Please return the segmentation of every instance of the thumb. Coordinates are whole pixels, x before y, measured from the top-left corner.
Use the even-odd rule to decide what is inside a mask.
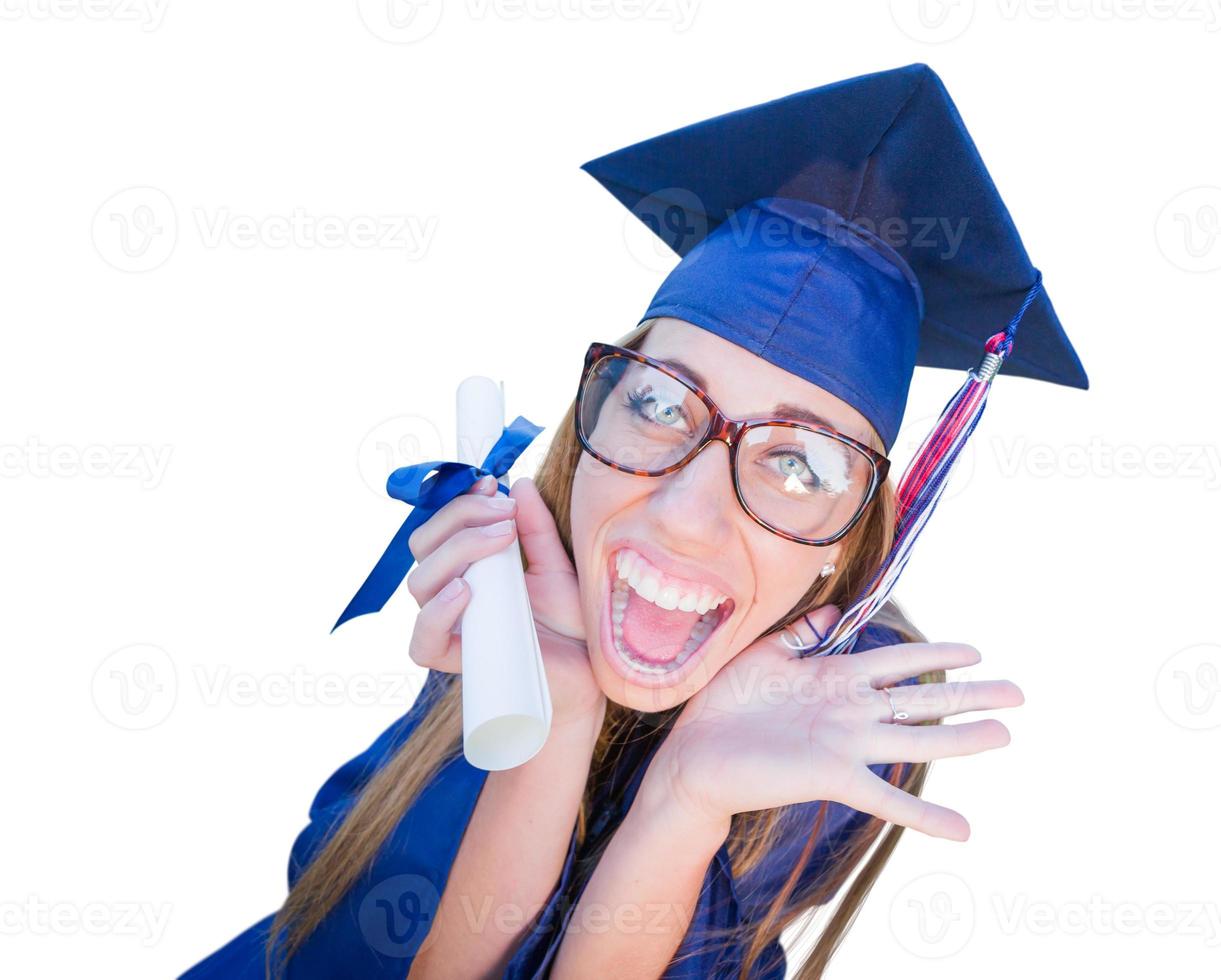
[[[841,614],[840,609],[833,604],[824,604],[808,612],[791,623],[789,628],[800,637],[802,644],[816,647],[823,640],[839,621]]]
[[[517,501],[516,524],[518,537],[531,572],[541,573],[556,572],[573,573],[573,565],[562,543],[554,518],[532,479],[524,476],[515,481],[508,495]]]

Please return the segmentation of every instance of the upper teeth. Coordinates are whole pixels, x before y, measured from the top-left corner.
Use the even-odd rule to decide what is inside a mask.
[[[718,606],[729,597],[704,584],[689,582],[667,575],[653,566],[640,554],[625,547],[616,553],[616,562],[618,577],[627,581],[628,585],[641,597],[666,610],[695,611],[702,615]]]

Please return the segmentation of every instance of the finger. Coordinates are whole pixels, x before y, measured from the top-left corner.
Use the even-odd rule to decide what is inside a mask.
[[[516,502],[495,492],[496,482],[490,477],[485,477],[488,482],[481,490],[479,480],[467,491],[448,501],[426,520],[413,530],[408,539],[408,547],[417,562],[421,562],[435,551],[442,543],[464,527],[493,523],[514,515],[516,510]]]
[[[562,543],[554,517],[533,481],[528,476],[517,480],[510,489],[510,497],[518,502],[516,518],[517,531],[526,560],[532,572],[573,572],[573,565]]]
[[[954,810],[932,803],[893,785],[864,766],[857,766],[841,802],[891,823],[901,825],[935,837],[963,841],[969,838],[970,828],[965,818]]]
[[[917,642],[891,645],[851,654],[853,666],[871,675],[873,686],[879,689],[896,685],[901,681],[927,672],[970,666],[980,662],[981,656],[976,648],[967,644],[947,642]]]
[[[1006,726],[995,718],[952,725],[915,726],[882,724],[868,726],[864,758],[866,764],[905,762],[926,762],[942,758],[970,755],[1008,745],[1010,741],[1010,734]]]
[[[780,638],[786,635],[784,631],[778,631],[775,635],[777,644],[791,656],[809,656],[812,651],[838,622],[842,613],[834,604],[824,604],[791,622],[787,626],[787,643]],[[793,634],[800,640],[800,644],[807,649],[803,653],[792,649],[786,644],[795,642]]]
[[[899,724],[913,724],[972,711],[1018,706],[1024,703],[1024,697],[1019,687],[1008,680],[916,684],[891,688],[890,693],[897,711],[906,713],[909,717],[899,720]],[[876,721],[891,722],[894,718],[884,691],[879,691]]]
[[[463,574],[477,560],[500,551],[511,544],[515,537],[515,522],[510,518],[493,523],[465,528],[457,532],[412,569],[407,578],[407,589],[420,605],[432,599],[445,584],[455,577]]]
[[[413,662],[423,667],[432,668],[449,673],[461,673],[461,636],[453,631],[469,601],[471,593],[469,586],[461,577],[453,579],[442,589],[422,606],[417,616],[409,647],[409,656]]]

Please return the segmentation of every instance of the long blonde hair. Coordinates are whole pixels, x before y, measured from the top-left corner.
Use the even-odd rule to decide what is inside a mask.
[[[423,717],[412,734],[372,778],[315,858],[301,873],[272,922],[266,950],[266,976],[276,976],[370,864],[385,841],[434,774],[462,751],[460,674],[455,676]],[[807,843],[768,908],[750,925],[706,935],[704,945],[686,955],[708,951],[707,940],[717,939],[744,949],[740,978],[745,980],[760,955],[793,922],[834,898],[876,841],[885,823],[872,815],[836,849],[823,874],[798,890],[800,874],[810,859],[829,810],[825,802],[818,806],[806,834]],[[843,609],[870,578],[890,548],[893,538],[895,500],[893,484],[886,482],[862,520],[846,538],[834,573],[813,583],[799,602],[766,632],[776,631],[811,609],[829,602]],[[617,752],[627,743],[664,738],[666,722],[683,708],[677,705],[659,719],[609,701],[575,824],[578,848],[585,842],[595,792],[610,770]],[[844,893],[796,976],[801,980],[818,980],[906,828],[892,824]],[[581,449],[574,433],[575,402],[569,406],[533,479],[554,517],[563,544],[571,559],[572,486]],[[735,878],[750,871],[794,830],[784,808],[734,814],[727,843]],[[872,620],[896,630],[907,642],[925,639],[892,600]],[[919,795],[926,778],[928,763],[895,765],[890,780],[908,792]],[[636,350],[654,321],[648,319],[617,343]],[[919,676],[922,683],[944,681],[944,670]],[[596,860],[597,855],[583,855],[583,865]]]

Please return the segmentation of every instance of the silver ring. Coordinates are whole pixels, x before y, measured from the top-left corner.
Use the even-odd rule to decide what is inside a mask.
[[[802,643],[799,635],[793,630],[786,627],[781,632],[781,642],[791,650],[796,652],[800,655],[805,655],[816,649],[821,644],[822,639],[817,640],[813,643],[807,644]],[[787,634],[791,634],[797,642],[795,643],[789,641]],[[814,656],[824,657],[826,654],[816,654]]]
[[[808,646],[802,643],[799,635],[792,629],[787,627],[781,630],[781,641],[791,650],[798,652],[803,652],[813,648],[816,644]],[[791,634],[797,642],[791,643],[787,637]]]
[[[898,710],[895,705],[891,691],[888,687],[881,690],[886,694],[892,713],[892,723],[908,719],[909,715],[907,712]]]
[[[800,653],[804,653],[815,649],[825,641],[826,637],[821,635],[810,619],[808,614],[803,614],[806,623],[814,634],[816,638],[815,642],[807,645],[803,643],[796,631],[786,627],[781,632],[781,640],[789,649]],[[786,635],[791,633],[796,641],[796,645],[790,643]]]

